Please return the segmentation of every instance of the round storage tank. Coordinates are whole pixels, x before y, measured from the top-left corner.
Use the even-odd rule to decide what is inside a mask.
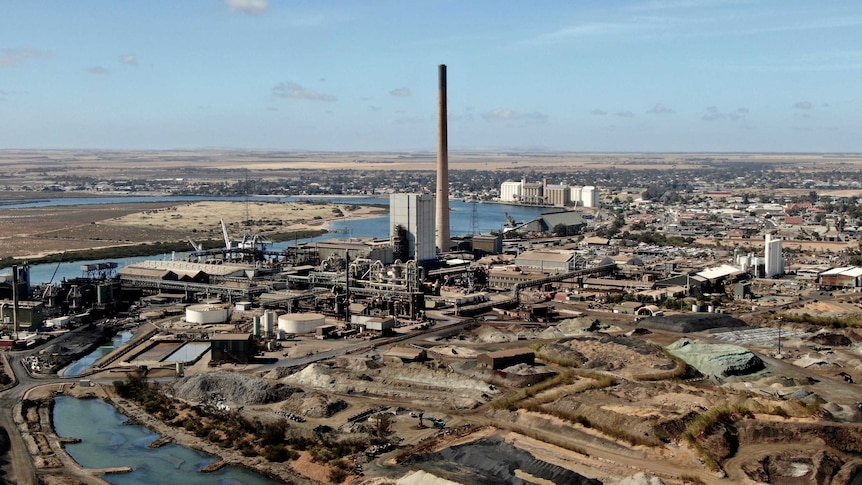
[[[315,329],[325,324],[325,316],[318,313],[288,313],[278,316],[278,330],[290,334],[301,334],[314,332]]]
[[[193,323],[204,324],[225,323],[229,317],[229,309],[223,306],[207,304],[197,304],[188,306],[185,311],[185,315],[186,322]]]

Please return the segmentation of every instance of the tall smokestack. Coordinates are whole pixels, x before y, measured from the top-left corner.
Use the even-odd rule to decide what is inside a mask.
[[[446,65],[440,64],[439,69],[438,116],[438,135],[436,209],[436,244],[442,252],[449,251],[451,242],[450,237],[448,155],[447,103]]]

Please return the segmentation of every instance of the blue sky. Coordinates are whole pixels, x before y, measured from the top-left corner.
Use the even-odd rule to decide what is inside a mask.
[[[435,150],[436,141],[437,64],[448,64],[450,148],[455,149],[541,149],[567,151],[711,151],[862,152],[862,1],[785,0],[495,1],[415,0],[299,1],[273,0],[91,1],[5,0],[0,3],[0,148],[168,149],[213,147],[349,151]]]

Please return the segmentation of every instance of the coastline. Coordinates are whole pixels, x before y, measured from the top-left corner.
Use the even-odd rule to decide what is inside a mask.
[[[378,205],[356,205],[345,203],[319,205],[312,201],[308,205],[301,201],[286,203],[269,201],[262,197],[256,199],[249,217],[246,203],[235,201],[196,201],[188,204],[166,203],[164,208],[136,209],[133,203],[116,210],[121,213],[109,212],[103,205],[87,206],[76,206],[75,211],[34,232],[20,216],[2,216],[8,221],[16,221],[8,229],[8,234],[21,235],[0,237],[9,252],[0,256],[0,268],[27,262],[34,264],[82,261],[128,257],[149,256],[192,250],[187,238],[192,237],[208,248],[225,247],[218,219],[224,219],[235,236],[242,231],[259,232],[275,242],[316,237],[329,231],[335,222],[371,218],[384,215],[389,210]],[[29,217],[37,217],[44,212],[51,212],[51,208],[37,209],[5,209],[0,205],[0,211],[28,211]],[[245,227],[237,221],[249,219],[260,225]],[[87,214],[97,208],[102,212]],[[282,211],[273,216],[272,211]],[[72,210],[66,205],[63,210]]]
[[[125,424],[141,426],[157,434],[158,438],[148,445],[153,448],[172,443],[201,452],[213,457],[215,461],[201,469],[198,473],[214,472],[226,466],[240,467],[265,477],[285,483],[312,484],[316,483],[292,470],[288,463],[271,463],[261,457],[249,458],[243,457],[238,451],[222,448],[186,434],[180,429],[171,427],[148,414],[134,403],[119,397],[108,387],[98,382],[89,387],[73,383],[53,383],[34,387],[25,392],[24,399],[38,404],[37,412],[41,430],[48,440],[40,440],[30,431],[29,422],[21,403],[16,406],[15,417],[20,430],[28,436],[28,447],[34,446],[38,449],[30,451],[40,472],[55,478],[50,483],[62,484],[83,483],[95,485],[110,485],[101,475],[112,473],[127,473],[134,470],[129,467],[115,467],[99,469],[85,467],[76,461],[65,449],[66,444],[81,441],[75,437],[61,437],[57,434],[53,419],[53,410],[56,396],[63,395],[80,399],[100,399],[128,418]],[[39,441],[50,443],[52,453],[47,454],[40,448]]]

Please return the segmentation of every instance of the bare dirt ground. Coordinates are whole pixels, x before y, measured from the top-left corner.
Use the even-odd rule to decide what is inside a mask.
[[[226,150],[150,151],[1,150],[0,155],[0,173],[7,177],[24,177],[35,182],[46,174],[84,175],[100,178],[135,178],[140,175],[158,178],[181,177],[185,170],[191,170],[205,178],[210,174],[215,181],[238,175],[230,171],[243,170],[267,171],[269,177],[275,178],[297,170],[435,170],[436,154],[432,152],[387,153],[355,152],[274,152]],[[484,170],[527,169],[562,172],[574,169],[619,167],[629,169],[695,169],[712,162],[766,162],[787,165],[788,169],[809,171],[851,166],[862,163],[862,155],[676,153],[643,153],[477,152],[451,151],[449,155],[450,169],[480,169]]]
[[[198,241],[208,239],[223,239],[219,220],[224,219],[230,233],[235,239],[247,231],[266,235],[308,229],[323,229],[332,220],[368,217],[386,212],[381,208],[355,206],[348,204],[318,204],[302,202],[285,203],[260,201],[242,202],[207,202],[185,203],[157,203],[44,207],[28,209],[4,209],[0,205],[0,227],[4,228],[0,240],[0,257],[33,257],[70,250],[122,246],[151,242],[184,241],[188,236]],[[248,226],[243,224],[247,217],[252,223]]]

